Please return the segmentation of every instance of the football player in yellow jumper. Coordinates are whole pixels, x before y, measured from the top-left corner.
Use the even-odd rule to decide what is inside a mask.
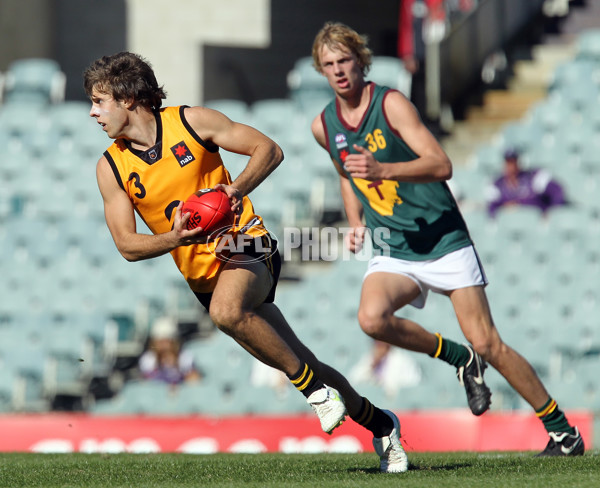
[[[275,242],[270,239],[259,215],[255,214],[248,196],[283,160],[283,153],[276,143],[254,128],[233,121],[220,112],[199,106],[161,107],[165,94],[148,62],[136,54],[125,52],[95,60],[84,72],[84,87],[92,103],[90,114],[114,142],[97,162],[97,178],[104,205],[106,222],[118,249],[125,259],[133,262],[170,253],[191,289],[206,308],[215,324],[259,360],[285,373],[296,388],[302,392],[319,417],[322,429],[329,433],[343,422],[346,414],[373,433],[375,444],[384,446],[379,468],[386,473],[407,471],[408,461],[399,440],[399,425],[395,416],[372,405],[369,400],[359,395],[339,372],[319,361],[297,337],[273,301],[281,263]],[[218,241],[207,242],[201,227],[191,230],[185,229],[189,214],[182,214],[182,202],[191,194],[203,188],[215,188],[226,193],[239,219],[234,231],[247,237],[252,244],[229,252],[226,259],[214,250]],[[220,149],[249,156],[247,166],[233,182],[218,153]],[[135,211],[139,214],[153,234],[137,233]],[[389,463],[391,452],[395,462]]]

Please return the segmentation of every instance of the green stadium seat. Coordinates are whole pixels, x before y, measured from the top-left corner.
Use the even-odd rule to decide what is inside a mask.
[[[547,387],[554,397],[558,399],[559,403],[562,408],[573,409],[588,409],[594,411],[600,410],[600,388],[597,381],[597,372],[600,365],[600,356],[587,357],[575,361],[565,368],[560,377],[547,382]]]
[[[226,168],[229,172],[232,178],[235,179],[242,171],[246,166],[249,160],[248,156],[237,154],[222,150],[220,151],[222,159]]]
[[[259,100],[253,103],[250,108],[254,126],[279,143],[281,139],[286,139],[291,132],[303,130],[311,122],[303,118],[294,102],[290,99],[280,98],[282,99],[267,99]]]
[[[5,340],[6,341],[8,334],[5,334],[5,324],[0,329],[0,368],[2,369],[2,373],[0,376],[0,412],[2,413],[9,412],[12,408],[13,388],[14,390],[15,372],[12,366],[9,362],[9,358],[5,356],[4,348],[7,347]],[[11,345],[10,347],[15,347]]]
[[[600,83],[600,68],[595,60],[587,58],[581,58],[575,57],[574,59],[570,59],[560,64],[555,68],[549,85],[550,95],[548,98],[552,99],[552,92],[563,87],[574,88],[586,84],[596,84]],[[584,33],[579,38],[585,37]]]
[[[528,112],[532,124],[540,128],[540,136],[544,133],[554,133],[561,128],[565,126],[565,121],[572,121],[576,113],[563,97],[559,96],[551,96],[534,105]],[[515,128],[520,126],[514,125]]]
[[[468,205],[467,210],[474,209],[483,208],[485,201],[484,189],[489,182],[489,177],[470,167],[461,166],[453,168],[453,174],[452,178],[448,183],[460,207],[464,210],[466,205]]]
[[[66,81],[66,76],[61,70],[59,65],[55,60],[39,58],[24,58],[12,62],[8,67],[5,74],[4,93],[4,104],[37,103],[41,105],[52,103],[59,103],[64,101]]]
[[[600,29],[594,28],[590,28],[578,34],[575,47],[576,51],[575,56],[577,60],[585,60],[596,61],[600,60]]]
[[[378,84],[387,86],[398,90],[409,98],[411,93],[412,75],[406,69],[403,62],[397,57],[385,56],[373,56],[371,68],[366,78]]]
[[[297,391],[290,385],[281,390],[277,390],[268,386],[253,386],[250,384],[239,384],[230,394],[230,398],[226,398],[225,405],[232,404],[238,407],[233,413],[241,414],[276,415],[286,414],[307,413],[311,412],[311,410],[302,394]]]
[[[308,56],[297,59],[292,69],[288,74],[287,79],[287,85],[291,98],[304,113],[308,118],[313,118],[319,114],[323,109],[333,98],[331,89],[325,77],[316,71],[312,64],[313,62],[312,57]]]
[[[249,105],[245,101],[234,99],[215,99],[203,102],[205,107],[221,112],[233,121],[246,124],[252,124],[252,116]]]
[[[172,394],[170,385],[159,381],[145,380],[134,380],[126,383],[121,390],[115,397],[97,402],[92,408],[92,413],[97,414],[148,414],[150,415],[168,412],[167,406]]]
[[[487,144],[479,146],[475,151],[472,162],[473,169],[482,175],[485,175],[486,178],[490,178],[497,174],[500,168],[502,168],[503,162],[503,158],[504,146],[500,144],[491,145]]]
[[[578,170],[579,158],[573,152],[571,148],[555,137],[550,137],[544,140],[528,149],[522,156],[522,160],[524,168],[546,168],[555,178],[560,179],[560,175],[569,169]]]
[[[568,105],[569,104],[572,110],[581,112],[586,110],[590,104],[597,103],[600,96],[600,84],[591,82],[589,79],[580,79],[576,85],[563,85],[556,87],[553,91],[553,95],[563,97]]]
[[[90,102],[82,101],[66,101],[62,103],[48,107],[47,115],[50,122],[51,130],[59,139],[62,138],[72,139],[81,133],[95,130],[100,136],[102,132],[95,121],[90,116],[91,106]]]
[[[507,123],[503,128],[501,132],[501,145],[500,160],[495,169],[496,173],[500,171],[502,167],[502,154],[505,148],[510,147],[515,147],[525,154],[537,147],[542,139],[543,133],[539,125],[525,120],[519,120],[515,122]]]
[[[540,210],[534,207],[522,206],[512,209],[501,209],[496,216],[497,235],[506,234],[512,239],[525,239],[527,235],[543,232],[546,224]]]
[[[6,371],[12,378],[12,406],[16,411],[27,412],[45,411],[50,407],[43,393],[44,358],[47,356],[42,333],[43,325],[39,329],[40,335],[34,337],[29,333],[22,316],[9,334],[3,334],[3,343],[0,352],[3,362],[6,366]]]

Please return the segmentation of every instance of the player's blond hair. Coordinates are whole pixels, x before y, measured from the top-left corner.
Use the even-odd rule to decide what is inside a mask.
[[[359,34],[354,30],[341,22],[327,22],[317,34],[313,43],[312,51],[313,65],[318,72],[322,72],[320,61],[320,55],[323,45],[331,49],[347,49],[357,57],[359,65],[362,69],[363,75],[367,74],[371,66],[372,54],[371,49],[367,47],[368,40],[368,36]]]

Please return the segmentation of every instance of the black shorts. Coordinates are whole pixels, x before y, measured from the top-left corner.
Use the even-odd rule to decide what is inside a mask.
[[[273,303],[278,282],[281,270],[282,263],[280,254],[278,250],[278,243],[268,235],[264,235],[256,238],[252,241],[252,245],[245,246],[244,249],[238,252],[231,252],[230,255],[239,254],[251,257],[256,261],[264,263],[273,278],[273,284],[264,302],[265,303]],[[213,293],[201,293],[193,292],[208,312]]]

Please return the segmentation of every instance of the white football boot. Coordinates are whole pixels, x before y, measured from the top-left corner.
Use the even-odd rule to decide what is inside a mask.
[[[400,441],[400,424],[396,415],[387,410],[382,411],[392,418],[394,425],[392,432],[388,436],[381,438],[373,438],[373,445],[380,458],[380,471],[387,473],[399,473],[408,471],[408,459]]]
[[[313,409],[319,418],[322,430],[330,435],[333,430],[344,422],[347,413],[345,405],[337,390],[326,385],[324,387],[314,392],[307,398],[307,402]]]

